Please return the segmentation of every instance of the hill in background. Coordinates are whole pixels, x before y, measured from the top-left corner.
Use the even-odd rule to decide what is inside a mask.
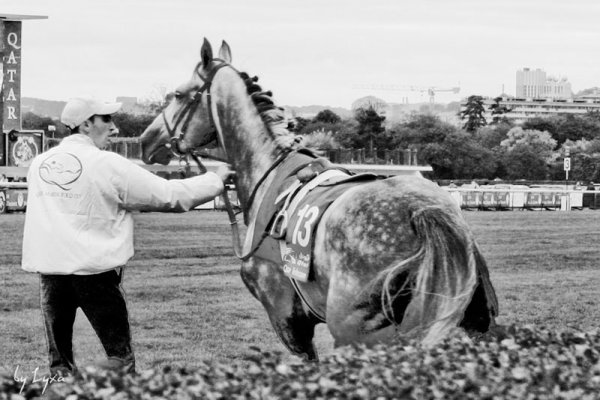
[[[311,118],[315,117],[319,112],[328,109],[335,113],[342,118],[348,118],[352,117],[352,112],[348,109],[340,107],[334,107],[317,105],[303,106],[295,106],[285,105],[284,108],[290,111],[292,115],[296,117]]]
[[[57,101],[26,97],[21,98],[22,113],[31,112],[41,117],[49,117],[53,119],[59,119],[62,111],[66,103],[65,101]],[[292,116],[310,119],[317,115],[319,112],[327,109],[332,111],[344,119],[352,118],[353,114],[351,110],[346,108],[317,105],[303,106],[294,106],[286,105],[285,108],[289,111]],[[412,112],[426,112],[429,106],[428,103],[416,103],[414,104],[388,104],[386,115],[388,122],[398,120]],[[451,103],[447,105],[443,104],[436,104],[434,112],[442,116],[447,113],[451,116],[457,112],[459,108],[459,103]],[[126,104],[124,102],[124,110]]]
[[[21,106],[22,114],[25,114],[27,112],[31,112],[41,117],[49,117],[53,119],[58,119],[66,103],[65,101],[56,101],[25,97],[21,97]]]

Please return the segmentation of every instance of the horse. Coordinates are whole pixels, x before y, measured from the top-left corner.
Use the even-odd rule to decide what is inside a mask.
[[[236,172],[235,185],[247,228],[240,273],[243,281],[253,296],[261,302],[277,335],[290,352],[310,360],[319,360],[313,342],[316,324],[325,323],[337,347],[352,344],[371,345],[388,342],[400,337],[415,338],[425,345],[433,345],[460,327],[471,334],[483,334],[493,327],[498,313],[497,300],[486,262],[456,202],[439,186],[421,176],[401,176],[370,180],[351,187],[329,205],[314,228],[310,279],[301,282],[285,274],[280,263],[262,255],[257,249],[269,245],[255,239],[261,232],[253,234],[262,207],[273,200],[273,186],[280,169],[303,153],[303,146],[291,129],[283,109],[276,106],[271,92],[266,92],[256,83],[258,78],[239,71],[231,65],[231,49],[224,40],[216,58],[208,40],[204,39],[200,52],[200,60],[193,70],[191,78],[177,88],[171,101],[141,135],[142,158],[145,163],[167,164],[176,156],[182,157],[217,141],[227,161]]]

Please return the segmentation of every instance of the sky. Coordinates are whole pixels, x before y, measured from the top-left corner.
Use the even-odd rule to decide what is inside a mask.
[[[165,90],[171,90],[188,79],[199,58],[200,47],[205,37],[210,41],[216,54],[223,39],[231,46],[233,67],[258,76],[262,88],[273,91],[276,104],[299,106],[314,105],[350,108],[352,102],[363,96],[373,95],[392,103],[429,101],[425,88],[449,89],[460,86],[459,94],[441,91],[436,94],[436,103],[457,101],[470,95],[497,96],[503,92],[514,95],[516,71],[525,67],[544,69],[548,75],[568,78],[575,92],[600,85],[600,2],[596,0],[549,1],[545,0],[299,0],[0,0],[0,13],[13,14],[45,15],[48,19],[22,21],[22,96],[64,101],[71,97],[90,94],[110,102],[117,96],[134,96],[140,99],[155,99]],[[383,85],[401,90],[372,89]]]

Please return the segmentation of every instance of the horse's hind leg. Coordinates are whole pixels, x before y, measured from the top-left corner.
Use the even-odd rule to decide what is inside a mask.
[[[388,310],[387,317],[383,311],[381,297],[381,288],[382,282],[376,282],[366,287],[360,287],[352,284],[353,279],[332,279],[328,304],[327,325],[334,339],[336,347],[358,342],[370,345],[389,342],[397,336],[397,325],[392,322],[391,317],[396,320],[401,320],[405,310],[411,299],[410,290],[400,288],[406,283],[407,275],[403,273],[393,284],[398,291],[398,295],[392,302],[392,310]]]
[[[288,278],[281,272],[280,268],[270,263],[252,259],[243,264],[241,271],[242,279],[250,291],[262,304],[266,310],[273,328],[284,345],[293,353],[309,360],[314,360],[318,358],[313,343],[314,331],[317,320],[306,313],[303,308],[301,302]]]
[[[382,312],[378,311],[370,304],[357,304],[353,305],[338,305],[329,311],[327,325],[335,341],[335,347],[343,346],[353,343],[363,343],[369,345],[388,342],[393,338],[396,332],[396,327],[386,319]]]

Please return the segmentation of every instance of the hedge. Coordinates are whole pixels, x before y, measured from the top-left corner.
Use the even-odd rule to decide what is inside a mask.
[[[51,383],[46,390],[43,399],[334,399],[600,399],[600,329],[588,332],[571,330],[555,331],[541,327],[512,325],[499,333],[472,340],[460,332],[427,349],[412,340],[399,341],[391,345],[380,345],[370,348],[355,346],[340,348],[318,362],[290,361],[288,355],[257,349],[249,358],[229,364],[207,361],[188,368],[156,368],[129,375],[87,367],[76,376],[66,378],[66,383]],[[0,399],[30,399],[42,396],[43,382],[28,385],[20,395],[21,385],[10,376],[1,376],[0,381]]]

